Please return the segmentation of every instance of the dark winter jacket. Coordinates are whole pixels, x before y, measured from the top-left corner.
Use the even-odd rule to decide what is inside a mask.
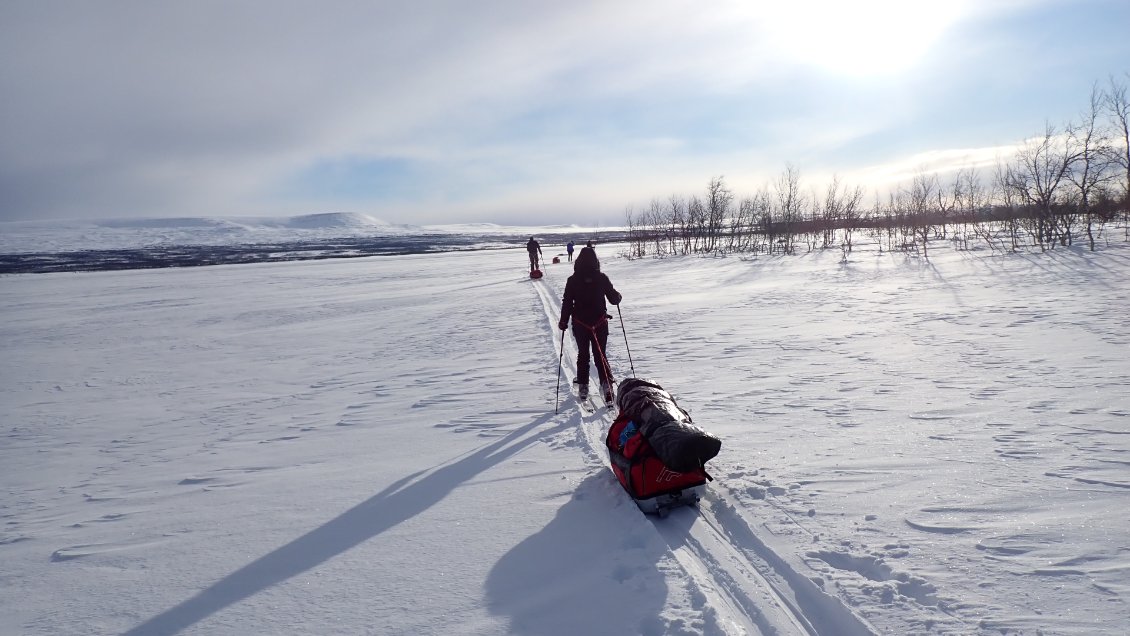
[[[575,273],[567,279],[563,299],[561,315],[561,325],[566,325],[570,318],[587,326],[594,326],[606,316],[607,308],[605,298],[613,305],[618,305],[623,297],[615,290],[609,278],[599,270],[599,263],[592,248],[585,247],[575,265]]]

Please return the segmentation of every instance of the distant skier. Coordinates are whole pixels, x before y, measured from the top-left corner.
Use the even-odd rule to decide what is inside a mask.
[[[577,379],[580,397],[586,399],[588,392],[590,349],[595,362],[603,396],[606,402],[613,402],[611,372],[606,353],[609,317],[605,300],[617,306],[623,298],[605,274],[601,273],[599,261],[593,247],[584,247],[580,252],[574,264],[574,274],[567,279],[564,292],[559,327],[563,332],[567,329],[571,317],[573,334],[578,346],[577,369]]]
[[[529,254],[531,272],[538,270],[539,260],[542,253],[539,242],[538,243],[532,235],[526,245],[527,250]]]
[[[568,241],[567,246],[568,262],[572,262],[573,259],[574,245],[573,241]]]

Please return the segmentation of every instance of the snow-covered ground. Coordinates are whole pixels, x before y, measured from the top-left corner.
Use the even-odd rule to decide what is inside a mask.
[[[642,516],[612,476],[601,442],[611,414],[582,415],[569,394],[575,348],[567,337],[557,414],[557,305],[569,265],[547,265],[545,279],[531,282],[522,250],[155,270],[0,276],[0,634],[793,634],[1124,634],[1130,622],[1130,331],[1130,244],[1113,242],[1094,253],[1074,249],[1012,256],[934,246],[930,259],[860,250],[843,263],[839,251],[791,257],[620,259],[615,246],[598,246],[605,270],[622,293],[627,344],[616,315],[609,343],[615,372],[649,377],[669,388],[699,424],[724,440],[704,502],[661,519]]]

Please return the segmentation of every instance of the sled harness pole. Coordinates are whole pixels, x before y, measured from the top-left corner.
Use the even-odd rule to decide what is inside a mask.
[[[606,314],[594,325],[589,325],[580,321],[573,317],[573,321],[574,325],[579,325],[589,330],[592,338],[592,343],[597,353],[596,360],[593,361],[604,370],[609,387],[613,386],[614,381],[611,368],[605,353],[600,344],[596,329],[602,323],[607,324],[610,317]]]
[[[557,381],[557,386],[555,396],[555,414],[558,413],[559,407],[559,402],[561,370],[563,362],[564,342],[565,331],[561,330],[561,344],[560,348]]]
[[[626,330],[624,326],[624,322],[620,310],[619,304],[617,304],[617,309],[618,315],[620,319],[622,330],[623,335],[624,335],[626,351],[629,359],[632,375],[634,378],[636,374],[634,370],[634,364],[630,352],[630,347],[628,346],[628,342],[626,334]]]

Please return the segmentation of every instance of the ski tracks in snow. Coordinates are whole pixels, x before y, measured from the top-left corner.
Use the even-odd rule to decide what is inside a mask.
[[[855,636],[875,633],[868,625],[767,545],[756,533],[753,525],[717,484],[707,487],[707,494],[699,506],[675,509],[664,519],[641,516],[640,524],[651,523],[670,549],[671,556],[681,572],[681,580],[671,582],[687,590],[694,611],[700,614],[703,633],[734,635],[778,634],[839,635]],[[576,440],[591,464],[605,469],[609,466],[604,438],[613,418],[612,407],[599,406],[590,414],[581,409],[572,390],[577,351],[575,342],[567,333],[563,339],[557,326],[562,288],[548,277],[532,282],[544,311],[561,365],[561,385],[567,397],[559,401],[561,411],[576,410],[580,420]],[[608,469],[608,479],[615,479]]]

